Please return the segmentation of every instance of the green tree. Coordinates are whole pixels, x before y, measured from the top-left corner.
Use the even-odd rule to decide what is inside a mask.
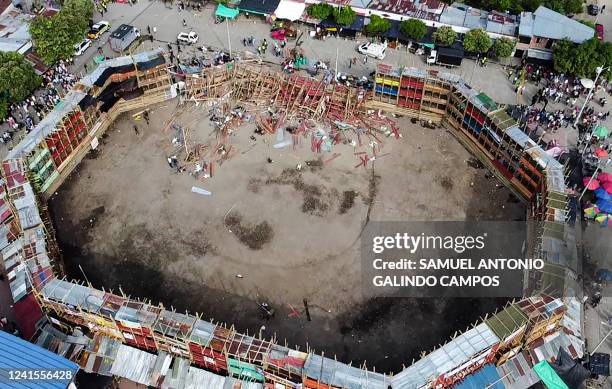
[[[444,26],[439,28],[434,32],[433,37],[434,42],[441,45],[446,46],[450,46],[454,43],[457,38],[457,34],[452,28],[448,26]]]
[[[316,19],[323,20],[327,19],[331,15],[333,11],[333,6],[326,3],[320,3],[316,4],[312,4],[307,7],[306,11],[308,15]]]
[[[65,0],[62,8],[59,13],[49,18],[41,16],[36,17],[30,24],[30,31],[36,51],[48,65],[60,59],[66,59],[74,56],[74,45],[83,39],[85,33],[88,29],[91,18],[93,14],[93,3],[89,0]]]
[[[493,44],[492,49],[496,57],[500,58],[504,58],[509,57],[512,53],[514,49],[515,45],[515,41],[508,38],[503,37],[497,39]]]
[[[42,78],[36,74],[31,64],[27,62],[21,54],[14,52],[0,52],[0,118],[4,118],[8,111],[8,104],[13,103],[20,102],[31,95],[32,92],[41,84]]]
[[[564,39],[556,42],[553,46],[553,65],[556,72],[568,74],[568,73],[573,74],[573,62],[575,54],[575,44],[568,39]]]
[[[463,42],[463,46],[465,50],[470,52],[485,53],[491,48],[492,44],[492,40],[484,30],[480,28],[476,29],[472,29],[465,34]]]
[[[427,25],[422,21],[418,19],[410,19],[405,21],[401,22],[400,27],[400,31],[405,35],[411,39],[415,41],[420,41],[426,35],[427,31]]]
[[[381,17],[373,14],[370,18],[370,22],[365,28],[366,33],[370,35],[376,35],[384,33],[388,31],[391,27],[391,23],[387,20]]]
[[[585,25],[594,29],[595,29],[595,23],[593,21],[587,20],[579,20],[577,21]]]
[[[343,6],[345,7],[334,8],[333,13],[335,21],[338,25],[347,26],[352,25],[355,20],[357,16],[356,12],[349,6]]]

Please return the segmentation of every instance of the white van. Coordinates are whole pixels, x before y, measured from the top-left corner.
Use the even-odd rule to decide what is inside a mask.
[[[432,65],[436,63],[437,59],[437,51],[435,50],[431,50],[429,55],[426,60],[426,62],[428,65]]]
[[[358,46],[357,51],[362,54],[371,57],[381,60],[385,59],[387,44],[385,43],[374,43],[368,42]]]

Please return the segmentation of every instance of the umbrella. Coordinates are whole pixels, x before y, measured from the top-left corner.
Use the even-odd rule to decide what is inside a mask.
[[[612,195],[607,192],[606,191],[606,190],[600,187],[594,191],[595,196],[599,199],[606,201],[608,201],[612,200]]]
[[[598,127],[594,129],[593,133],[593,137],[594,136],[601,139],[605,138],[609,135],[609,131],[606,127],[602,126],[598,126]]]
[[[590,79],[586,78],[584,78],[580,80],[580,81],[583,87],[587,88],[588,89],[593,88],[594,84],[594,81]]]
[[[602,187],[607,193],[612,194],[612,182],[606,182]]]
[[[607,201],[603,200],[597,200],[596,204],[600,212],[611,213],[612,213],[612,202]]]
[[[586,177],[583,179],[583,183],[586,187],[587,185],[588,190],[595,190],[599,188],[600,187],[600,183],[598,180],[591,177]]]
[[[607,214],[600,214],[594,219],[598,222],[604,226],[608,226],[609,225],[612,218]]]
[[[592,206],[588,208],[585,208],[584,211],[585,217],[590,218],[594,218],[599,212],[598,208],[596,206]]]
[[[601,182],[599,183],[608,182],[612,182],[612,174],[605,172],[601,172],[597,175],[597,179]]]
[[[608,153],[603,148],[599,147],[595,149],[595,155],[600,158],[604,158],[608,157]]]

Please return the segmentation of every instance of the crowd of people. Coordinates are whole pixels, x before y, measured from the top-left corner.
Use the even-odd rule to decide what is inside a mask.
[[[28,133],[49,113],[60,100],[61,96],[68,92],[74,85],[77,80],[76,76],[69,71],[67,67],[68,63],[64,61],[60,60],[56,65],[50,68],[42,75],[43,79],[43,84],[29,97],[20,103],[12,104],[9,108],[9,113],[3,122],[3,132],[0,141],[5,144],[12,139],[15,134],[23,129]]]
[[[509,72],[509,76],[515,84],[523,77],[531,81],[539,88],[531,99],[531,105],[522,107],[522,118],[533,132],[541,135],[544,131],[555,133],[559,128],[571,126],[575,123],[580,135],[584,134],[599,122],[605,120],[609,115],[609,111],[596,110],[593,104],[597,101],[602,108],[607,101],[605,96],[597,97],[600,91],[607,95],[607,86],[604,80],[596,86],[589,97],[589,89],[584,86],[579,78],[558,74],[549,69],[538,66],[529,65],[516,72]],[[589,100],[581,112],[584,102],[588,95]],[[521,76],[521,72],[525,72],[525,76]],[[579,115],[580,119],[576,122]]]

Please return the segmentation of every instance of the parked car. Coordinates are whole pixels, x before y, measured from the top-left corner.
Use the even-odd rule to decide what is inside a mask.
[[[599,40],[603,41],[605,36],[604,27],[603,25],[598,23],[598,24],[595,25],[596,36]]]
[[[198,42],[199,36],[194,32],[192,31],[188,33],[182,32],[178,34],[177,39],[181,42],[182,42],[190,44],[194,44]]]
[[[428,65],[432,65],[436,63],[437,59],[437,51],[435,50],[431,50],[429,55],[426,60],[426,62]]]
[[[360,53],[370,57],[376,58],[382,60],[385,58],[387,45],[386,43],[374,43],[368,42],[358,46],[357,51]]]
[[[599,14],[599,6],[595,4],[592,4],[587,7],[588,13],[590,15],[595,16]]]
[[[107,21],[100,21],[92,26],[87,35],[88,38],[93,40],[97,39],[104,33],[109,30],[111,24]]]
[[[140,36],[140,30],[130,25],[123,24],[113,32],[109,40],[110,47],[117,52],[122,52],[129,48],[132,43],[137,40]]]
[[[91,45],[92,41],[90,39],[86,39],[81,42],[75,45],[74,47],[75,51],[75,55],[78,56],[82,55]]]

